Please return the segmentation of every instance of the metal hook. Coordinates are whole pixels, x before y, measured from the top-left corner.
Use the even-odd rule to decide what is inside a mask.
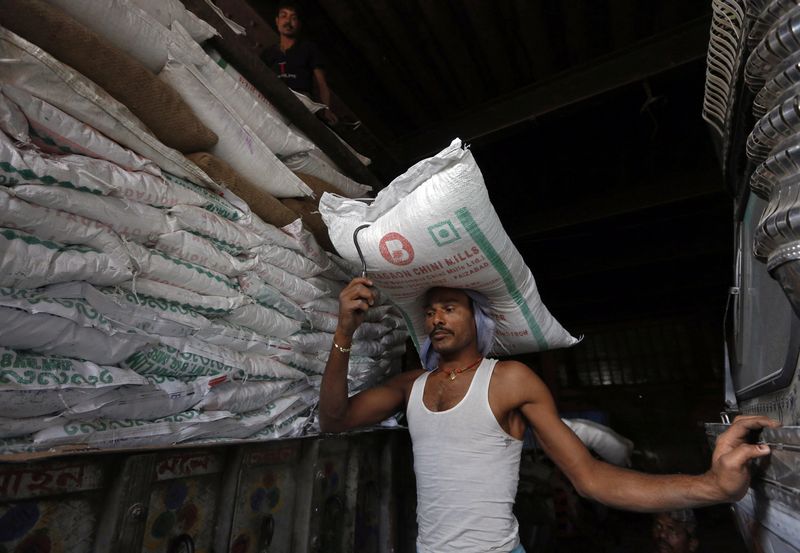
[[[354,230],[353,236],[353,240],[358,254],[362,264],[361,278],[366,278],[367,274],[367,268],[366,261],[360,246],[358,242],[358,235],[360,231],[369,227],[369,224],[365,224],[358,227]]]

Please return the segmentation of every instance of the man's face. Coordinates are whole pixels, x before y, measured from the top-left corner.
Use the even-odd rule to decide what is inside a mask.
[[[279,34],[291,37],[296,36],[300,29],[301,25],[300,21],[296,12],[290,8],[281,8],[276,18],[276,24]]]
[[[699,542],[688,530],[685,523],[675,520],[665,513],[661,513],[655,516],[653,527],[653,537],[655,545],[655,553],[692,553],[697,549]]]
[[[476,342],[477,335],[470,298],[463,291],[449,288],[435,288],[428,291],[426,295],[425,316],[425,330],[431,339],[433,350],[440,354],[455,353]]]

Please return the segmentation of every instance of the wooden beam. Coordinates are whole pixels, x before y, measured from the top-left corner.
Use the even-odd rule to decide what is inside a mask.
[[[668,178],[656,183],[638,187],[628,187],[594,197],[582,197],[580,202],[570,207],[554,209],[547,209],[537,213],[532,213],[525,217],[526,222],[508,229],[509,234],[515,241],[552,231],[617,216],[714,194],[719,194],[725,191],[721,176],[718,171],[710,169],[693,174]]]
[[[602,57],[587,64],[526,87],[430,127],[426,127],[391,146],[399,157],[410,162],[435,153],[445,146],[456,136],[469,141],[631,83],[668,70],[705,56],[709,38],[710,18],[701,17],[664,34],[658,35],[623,50]]]
[[[214,26],[221,36],[212,39],[212,45],[220,52],[224,59],[234,65],[241,74],[302,131],[345,172],[358,182],[369,185],[378,190],[383,186],[380,182],[341,142],[336,136],[303,105],[286,85],[259,58],[243,38],[233,32],[217,15],[205,0],[184,0],[186,7],[200,17]]]

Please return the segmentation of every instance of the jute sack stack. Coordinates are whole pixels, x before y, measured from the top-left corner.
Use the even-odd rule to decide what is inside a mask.
[[[27,39],[92,80],[128,108],[166,145],[185,153],[206,150],[217,142],[217,136],[201,123],[175,91],[132,57],[62,12],[40,0],[5,0],[0,5],[0,24]]]
[[[577,342],[548,311],[540,298],[532,273],[506,233],[492,205],[481,173],[470,151],[458,139],[436,156],[419,162],[381,191],[370,205],[354,200],[325,193],[320,202],[320,211],[339,254],[348,261],[357,262],[359,258],[353,240],[354,229],[363,224],[370,225],[359,233],[359,241],[371,278],[382,291],[388,294],[402,312],[418,348],[427,336],[424,327],[424,292],[432,287],[437,286],[476,290],[487,297],[497,326],[492,351],[493,355],[508,355],[571,346]]]
[[[299,215],[303,222],[325,250],[334,252],[335,250],[328,233],[328,229],[319,212],[319,200],[324,192],[333,194],[344,195],[339,189],[317,177],[302,173],[295,173],[314,193],[314,198],[292,198],[281,200],[286,207]]]
[[[279,228],[291,223],[298,218],[297,214],[288,208],[272,195],[256,186],[238,173],[225,161],[209,153],[199,152],[186,156],[217,182],[222,183],[235,194],[249,205],[250,209],[263,220]]]

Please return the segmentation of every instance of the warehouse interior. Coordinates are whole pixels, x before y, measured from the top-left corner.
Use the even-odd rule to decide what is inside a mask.
[[[532,269],[544,301],[559,320],[584,342],[572,349],[522,357],[546,379],[564,413],[597,417],[636,443],[641,468],[657,472],[702,472],[709,456],[701,423],[717,420],[723,405],[723,322],[733,264],[733,201],[723,182],[710,131],[701,117],[711,3],[687,1],[648,3],[625,0],[593,2],[509,2],[339,1],[299,2],[307,36],[321,45],[326,57],[326,75],[345,121],[362,121],[351,142],[374,161],[371,169],[384,185],[416,161],[437,152],[457,136],[469,142],[484,175],[492,202],[512,239]],[[248,6],[236,1],[219,2],[228,15],[248,28],[248,44],[256,53],[277,40],[273,20],[279,2],[251,0]],[[733,543],[719,542],[734,552],[741,544]],[[709,513],[716,526],[720,512]]]
[[[127,135],[114,133],[118,120],[100,130],[124,146],[154,154],[156,174],[165,189],[205,190],[198,204],[137,202],[166,226],[129,248],[140,252],[94,298],[125,300],[134,318],[140,306],[165,309],[170,324],[126,328],[126,339],[150,340],[107,362],[76,354],[67,356],[136,373],[143,390],[148,377],[181,379],[199,387],[182,408],[141,419],[143,437],[152,422],[189,413],[220,417],[179,444],[165,435],[152,442],[136,434],[129,443],[111,431],[92,445],[97,427],[75,423],[83,445],[57,433],[52,450],[46,441],[76,407],[63,401],[41,416],[65,417],[13,435],[0,476],[9,480],[17,462],[64,470],[85,464],[95,480],[17,498],[16,490],[0,495],[0,528],[26,516],[27,526],[0,544],[32,544],[35,536],[95,543],[96,550],[138,551],[146,544],[170,550],[232,550],[347,551],[415,551],[416,524],[413,462],[407,432],[384,428],[336,436],[319,434],[319,387],[329,354],[338,319],[336,296],[355,270],[336,256],[319,213],[319,192],[337,187],[290,164],[320,152],[341,179],[379,191],[414,164],[436,154],[458,137],[467,144],[482,172],[493,207],[534,276],[545,306],[579,342],[574,347],[515,356],[541,376],[552,392],[562,417],[602,423],[633,442],[630,467],[650,473],[702,473],[712,456],[705,423],[718,422],[725,407],[725,377],[735,256],[735,199],[721,168],[719,144],[702,115],[712,10],[711,1],[569,0],[296,0],[305,36],[320,48],[338,122],[330,127],[371,164],[365,166],[259,59],[277,41],[275,0],[183,0],[186,10],[216,27],[217,36],[191,43],[202,62],[174,60],[172,38],[155,70],[117,44],[96,64],[106,70],[117,54],[153,83],[168,89],[214,140],[204,146],[173,147],[154,129],[158,114]],[[527,551],[641,552],[653,550],[652,515],[615,511],[581,498],[527,433],[515,512]],[[37,13],[49,13],[48,27],[7,7],[0,9],[0,24],[63,64],[89,76],[93,64],[56,31],[65,0],[35,0]],[[228,145],[250,143],[211,128],[215,118],[250,132],[242,114],[219,98],[226,85],[255,117],[263,114],[310,148],[281,154],[254,132],[261,149],[247,175],[233,161],[240,152]],[[382,298],[380,349],[349,366],[360,388],[395,370],[416,368],[419,360],[399,314]],[[175,254],[176,265],[213,279],[182,289],[183,272],[173,281],[140,262],[162,256],[158,240],[180,232],[245,265],[228,273]],[[746,551],[729,505],[697,509],[699,551]],[[285,401],[250,435],[242,422],[266,406],[255,397],[245,408],[230,397],[263,379],[278,381],[268,402]],[[68,510],[67,492],[85,494],[86,531],[61,532],[41,503]],[[0,170],[3,194],[35,197],[45,180],[10,165]],[[49,162],[72,151],[40,138],[33,145],[0,133],[11,151]],[[199,172],[172,178],[151,142],[136,142],[141,131]],[[242,234],[244,245],[232,244],[199,224],[212,214]],[[253,176],[269,181],[285,178],[305,188],[282,196],[249,183]],[[17,73],[0,81],[37,98],[37,86],[6,58],[0,62]],[[145,112],[111,74],[109,102]],[[280,321],[260,326],[240,313],[250,307],[278,312]],[[248,362],[247,371],[203,372],[223,356]],[[84,300],[71,279],[55,282],[56,300]],[[35,356],[62,355],[21,340],[0,346]],[[206,114],[184,76],[224,108]],[[173,326],[176,316],[201,318],[209,326]],[[43,101],[68,107],[75,99],[54,94]],[[92,29],[85,44],[106,44],[107,36]],[[82,207],[30,202],[80,215]],[[257,373],[267,358],[285,373]],[[242,389],[212,404],[235,379]],[[97,109],[78,122],[92,131]],[[180,140],[195,136],[162,122]],[[59,194],[106,192],[69,189],[60,181]],[[119,232],[113,221],[97,219],[97,226]],[[22,52],[6,35],[0,48]],[[4,313],[30,315],[14,303]],[[256,339],[230,339],[243,329]],[[73,4],[68,20],[81,18]],[[121,394],[120,405],[137,406]]]

